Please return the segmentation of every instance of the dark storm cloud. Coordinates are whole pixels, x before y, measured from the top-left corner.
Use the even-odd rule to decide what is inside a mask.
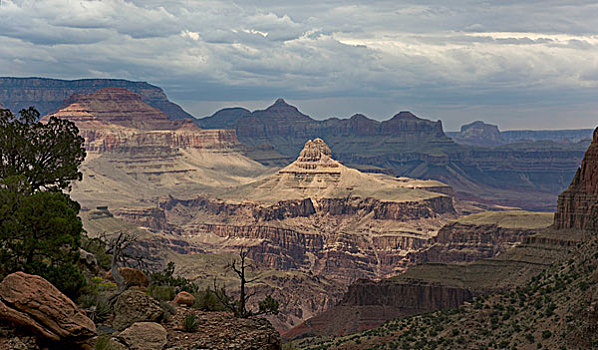
[[[209,107],[236,101],[268,101],[279,96],[305,101],[320,118],[331,112],[320,101],[363,101],[364,112],[380,117],[385,116],[389,107],[377,106],[383,103],[435,111],[445,108],[463,108],[463,115],[447,121],[454,124],[470,121],[483,106],[497,111],[499,106],[508,104],[512,109],[526,108],[527,118],[538,120],[543,116],[529,111],[530,106],[562,108],[575,104],[576,109],[595,100],[594,92],[598,86],[598,5],[593,1],[512,1],[490,2],[462,0],[454,1],[326,1],[307,0],[300,2],[261,1],[121,0],[85,1],[51,0],[3,0],[0,12],[0,75],[70,77],[113,77],[149,81],[165,88],[171,97],[189,107],[198,116],[212,111],[198,109],[202,101],[211,101]],[[598,119],[596,110],[586,112]]]

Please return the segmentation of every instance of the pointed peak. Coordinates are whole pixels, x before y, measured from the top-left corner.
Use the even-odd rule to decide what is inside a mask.
[[[307,169],[315,169],[322,166],[327,167],[337,167],[338,163],[332,159],[332,152],[328,145],[320,138],[315,138],[317,139],[307,141],[303,149],[300,153],[295,163],[299,167]]]
[[[274,102],[273,106],[289,106],[288,102],[287,104],[286,102],[283,98],[279,98]]]
[[[349,118],[351,119],[349,120],[370,120],[369,118],[362,114],[355,114]]]
[[[398,119],[417,120],[421,119],[419,118],[409,111],[401,111],[393,117],[393,119],[397,118]]]

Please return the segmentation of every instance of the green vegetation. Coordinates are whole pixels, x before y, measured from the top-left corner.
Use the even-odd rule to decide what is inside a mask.
[[[85,156],[83,142],[74,123],[53,118],[46,124],[37,121],[39,114],[34,108],[20,111],[21,117],[14,116],[9,110],[0,110],[0,278],[16,271],[21,271],[42,276],[70,297],[77,297],[85,284],[85,278],[78,268],[79,250],[83,227],[78,215],[80,209],[79,204],[60,191],[68,188],[73,180],[80,180],[82,175],[77,169]]]
[[[377,328],[346,336],[326,339],[304,339],[295,341],[294,346],[303,349],[452,349],[461,348],[484,349],[587,349],[598,346],[598,335],[595,322],[596,314],[592,306],[598,293],[598,236],[593,233],[572,250],[571,254],[552,265],[521,286],[485,296],[479,297],[457,309],[445,310],[390,321]]]
[[[197,329],[199,325],[199,321],[196,315],[192,314],[188,314],[184,319],[183,324],[183,329],[187,332],[195,332]]]
[[[78,169],[86,155],[83,145],[84,140],[79,134],[79,130],[73,122],[52,117],[45,123],[38,122],[40,113],[31,106],[28,110],[20,110],[20,116],[15,116],[8,110],[0,110],[0,178],[5,179],[17,176],[24,178],[24,182],[30,186],[32,193],[40,190],[53,191],[59,191],[69,188],[72,181],[82,180],[82,174]]]

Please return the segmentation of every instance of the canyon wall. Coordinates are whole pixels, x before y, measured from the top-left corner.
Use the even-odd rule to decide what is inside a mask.
[[[598,227],[596,224],[598,211],[598,127],[594,132],[592,141],[568,189],[561,194],[558,198],[557,209],[554,220],[555,227],[561,229],[573,228],[578,229],[590,229]]]
[[[432,239],[427,248],[410,255],[410,263],[419,264],[429,262],[471,262],[485,258],[489,258],[495,256],[524,241],[525,238],[536,233],[538,229],[510,228],[501,227],[496,224],[482,225],[464,224],[457,222],[443,226],[439,231],[437,236]]]

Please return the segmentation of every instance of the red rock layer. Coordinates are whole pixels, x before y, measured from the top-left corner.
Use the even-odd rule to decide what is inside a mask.
[[[75,122],[85,140],[85,147],[88,152],[109,152],[121,148],[133,148],[153,146],[175,148],[197,148],[222,149],[241,148],[234,130],[201,130],[191,120],[177,121],[171,121],[166,114],[142,101],[140,96],[130,91],[120,88],[106,88],[89,94],[75,94],[66,100],[61,108],[54,114],[44,117],[43,121],[53,116]]]
[[[554,226],[559,229],[565,229],[569,228],[580,229],[596,228],[596,214],[598,210],[598,127],[594,132],[592,142],[587,150],[580,166],[577,171],[573,180],[568,189],[559,195],[557,205],[557,212],[555,213]]]

